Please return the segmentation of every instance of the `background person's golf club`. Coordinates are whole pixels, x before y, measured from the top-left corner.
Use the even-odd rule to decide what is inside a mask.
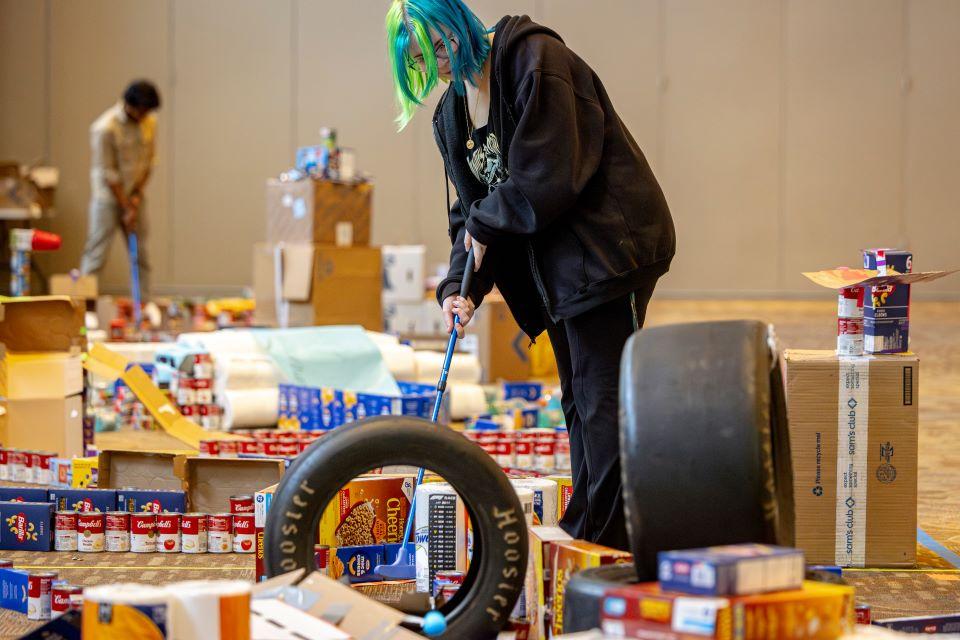
[[[378,565],[375,569],[375,573],[384,578],[394,580],[407,580],[416,578],[416,567],[411,562],[411,546],[410,539],[413,526],[416,503],[416,490],[421,485],[424,474],[424,467],[419,467],[405,529],[401,544],[396,557],[391,564]],[[446,386],[452,358],[458,337],[457,326],[460,322],[459,315],[454,314],[453,325],[446,351],[437,388],[437,394],[431,420],[437,422]],[[469,292],[475,265],[474,253],[471,249],[468,253],[461,284],[460,297],[466,298]]]
[[[132,302],[136,331],[140,330],[142,322],[140,277],[138,238],[135,231],[128,234],[128,250],[130,263],[131,285]]]

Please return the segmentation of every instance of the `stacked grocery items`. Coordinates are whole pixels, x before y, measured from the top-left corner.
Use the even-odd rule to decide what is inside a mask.
[[[403,415],[430,418],[437,391],[433,385],[399,382],[400,396],[345,391],[329,388],[318,388],[289,384],[279,384],[278,425],[283,429],[310,431],[326,431],[363,418],[380,415]]]
[[[12,561],[0,558],[0,608],[16,611],[26,615],[29,620],[48,620],[64,614],[69,611],[79,611],[82,605],[82,587],[70,584],[67,580],[58,580],[58,574],[52,571],[16,569]]]
[[[275,458],[294,458],[304,451],[311,444],[323,434],[321,433],[275,429],[261,429],[248,432],[251,438],[242,440],[202,439],[199,444],[200,455],[207,457],[248,457],[261,456]]]
[[[97,460],[95,456],[88,457],[62,458],[51,452],[27,450],[0,447],[0,481],[4,481],[51,486],[83,488],[96,480]]]
[[[213,389],[214,366],[211,355],[206,352],[185,353],[179,365],[174,369],[170,378],[170,392],[183,416],[210,430],[218,430],[220,426],[221,407],[214,402]]]

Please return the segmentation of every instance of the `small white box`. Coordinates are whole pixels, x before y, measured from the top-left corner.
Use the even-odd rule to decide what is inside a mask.
[[[418,302],[423,300],[425,287],[425,245],[384,245],[382,249],[382,255],[384,279],[383,286],[383,299],[384,303],[393,302]]]
[[[420,329],[423,324],[423,317],[424,306],[423,302],[388,302],[384,294],[383,307],[384,331],[396,335],[408,335],[421,334]]]

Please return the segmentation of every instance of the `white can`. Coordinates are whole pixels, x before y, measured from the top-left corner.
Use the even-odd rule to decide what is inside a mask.
[[[229,553],[233,551],[233,515],[228,513],[210,514],[207,519],[207,549],[209,553]]]
[[[9,467],[9,450],[0,448],[0,481],[6,481],[10,480]]]
[[[181,549],[183,553],[206,553],[208,549],[207,529],[206,514],[198,513],[187,513],[182,515],[181,520]]]
[[[157,540],[156,535],[156,519],[155,515],[151,513],[147,514],[136,513],[130,515],[130,551],[136,553],[154,553],[157,549],[156,544]]]
[[[111,552],[130,552],[130,534],[129,530],[130,522],[130,512],[109,512],[106,514],[105,543],[106,551]]]
[[[56,512],[54,523],[54,547],[56,551],[77,551],[78,538],[77,529],[77,520],[78,516],[77,512],[64,510]]]

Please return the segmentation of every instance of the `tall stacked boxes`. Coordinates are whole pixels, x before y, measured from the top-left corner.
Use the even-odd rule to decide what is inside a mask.
[[[809,563],[848,566],[908,567],[916,563],[919,359],[912,354],[865,357],[839,357],[832,351],[786,350],[784,360],[796,513],[796,546],[803,550]]]
[[[384,245],[382,249],[383,271],[383,288],[382,297],[384,313],[384,328],[387,332],[400,335],[429,334],[425,329],[431,314],[440,318],[440,312],[432,295],[429,300],[425,300],[425,247],[421,245]]]

